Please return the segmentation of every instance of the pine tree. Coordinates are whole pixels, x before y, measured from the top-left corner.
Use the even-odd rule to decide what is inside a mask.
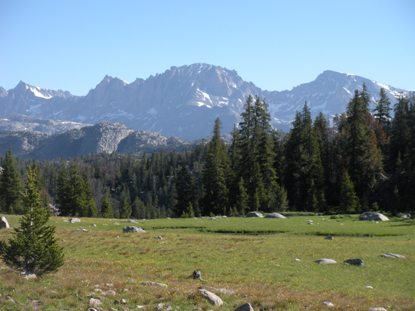
[[[125,188],[121,195],[120,214],[120,218],[130,218],[132,211],[131,205],[129,201],[129,199],[128,188]]]
[[[360,206],[364,209],[368,208],[369,195],[376,185],[378,181],[379,177],[382,172],[382,156],[378,144],[374,130],[370,126],[373,122],[373,118],[370,114],[368,109],[369,103],[368,95],[365,86],[361,92],[356,91],[354,97],[348,104],[347,113],[344,124],[339,132],[342,141],[343,149],[344,164],[348,171],[360,201]]]
[[[342,181],[340,189],[340,199],[341,197],[340,206],[340,212],[343,212],[354,213],[359,211],[359,200],[355,192],[353,183],[347,171],[344,171]]]
[[[58,245],[54,235],[55,228],[48,224],[49,214],[48,210],[43,206],[37,180],[37,171],[35,167],[29,167],[27,173],[27,180],[23,198],[25,213],[20,220],[20,227],[15,230],[15,236],[7,243],[1,242],[0,247],[0,255],[6,264],[19,270],[26,274],[32,274],[41,275],[45,273],[54,271],[63,265],[63,250]]]
[[[238,185],[238,189],[235,202],[234,208],[237,212],[237,214],[243,216],[247,212],[249,207],[248,202],[248,195],[246,191],[244,180],[241,178],[239,181]]]
[[[286,168],[285,179],[287,190],[289,200],[293,209],[310,211],[323,210],[325,206],[324,183],[324,174],[318,140],[317,131],[313,130],[311,114],[306,102],[303,108],[302,112],[297,112],[294,122],[287,141],[285,150]]]
[[[376,102],[376,106],[374,110],[374,116],[377,121],[381,124],[383,128],[386,133],[389,133],[390,129],[390,123],[391,117],[390,113],[391,109],[390,105],[391,105],[390,101],[384,88],[381,88],[380,91],[379,95],[380,97],[378,101]]]
[[[205,214],[226,215],[230,212],[228,199],[229,191],[227,187],[227,181],[229,169],[229,161],[225,145],[220,135],[221,124],[219,119],[216,118],[213,133],[213,137],[209,143],[205,165],[203,172],[203,181],[204,189],[203,206]]]
[[[104,218],[112,218],[114,217],[113,210],[109,193],[107,192],[104,196],[102,200],[101,207],[101,216]]]
[[[186,166],[182,166],[177,175],[176,188],[176,203],[174,207],[174,213],[176,217],[181,217],[185,212],[190,203],[193,205],[195,200],[195,182],[194,178],[190,173]]]
[[[21,190],[22,190],[19,173],[16,167],[16,161],[13,156],[11,150],[7,150],[5,157],[1,163],[2,170],[0,173],[0,210],[1,210],[7,213],[17,213],[21,212]]]

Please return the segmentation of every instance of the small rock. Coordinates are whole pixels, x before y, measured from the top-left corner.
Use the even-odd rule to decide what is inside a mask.
[[[111,289],[109,290],[104,293],[106,297],[107,296],[116,296],[116,292],[113,290]]]
[[[155,239],[159,240],[163,240],[164,239],[160,236],[156,236]]]
[[[127,300],[123,298],[121,300],[121,304],[127,304]]]
[[[34,279],[38,278],[37,277],[37,275],[36,274],[25,271],[20,274],[27,280]]]
[[[268,214],[264,217],[267,218],[275,218],[282,219],[286,219],[286,217],[279,213],[274,212],[269,214]]]
[[[378,212],[364,212],[359,216],[359,220],[366,221],[388,221],[389,219],[388,217]]]
[[[79,223],[82,221],[78,218],[70,218],[69,221],[71,223]]]
[[[195,270],[194,272],[193,270],[192,277],[194,279],[202,279],[202,276],[201,271]]]
[[[314,224],[313,220],[307,220],[307,224],[311,225]]]
[[[323,303],[321,303],[327,307],[334,307],[334,304],[330,301],[323,301]]]
[[[326,235],[324,239],[327,240],[333,240],[333,236],[332,235],[328,235],[327,237]]]
[[[136,223],[139,222],[135,219],[129,219],[129,222],[132,223]]]
[[[136,305],[136,308],[139,309],[143,309],[146,307],[143,305]]]
[[[357,266],[362,266],[364,265],[364,261],[362,259],[358,258],[351,258],[353,259],[348,259],[344,261],[344,264],[352,265]]]
[[[6,218],[7,217],[2,216],[0,220],[0,229],[9,229],[10,227],[10,226]]]
[[[365,286],[366,289],[373,289],[373,286],[369,285]]]
[[[148,286],[154,286],[162,288],[166,288],[169,286],[166,284],[157,282],[149,281],[145,281],[140,283],[143,285]]]
[[[90,308],[87,309],[87,311],[100,311],[98,309],[90,307]]]
[[[337,263],[334,259],[326,258],[322,258],[315,261],[315,263],[322,265],[331,264],[335,264]]]
[[[89,302],[89,306],[92,307],[99,307],[102,303],[100,299],[94,298],[90,298]]]
[[[6,301],[9,303],[15,304],[16,303],[14,299],[9,295],[6,296]]]
[[[222,294],[228,295],[232,295],[235,294],[235,291],[231,289],[223,288],[206,287],[204,288],[210,291],[217,292],[218,292]]]
[[[404,259],[405,257],[405,256],[395,253],[384,253],[382,256],[385,258],[400,259]]]
[[[370,306],[369,311],[387,311],[387,309],[383,307],[371,307]]]
[[[96,224],[92,224],[92,227],[97,227],[97,225]]]
[[[250,303],[246,303],[236,308],[235,311],[254,311],[254,310],[251,304]]]
[[[264,216],[261,212],[253,211],[249,212],[246,215],[246,217],[252,217],[263,218]]]
[[[411,214],[409,213],[398,213],[397,216],[402,219],[409,219],[411,218]]]
[[[202,289],[199,289],[200,294],[204,297],[211,303],[216,306],[220,306],[223,305],[223,301],[220,297],[213,293],[205,289],[201,288]]]
[[[84,228],[82,228],[83,233],[84,232],[88,232],[88,230]]]
[[[163,303],[159,303],[156,308],[156,311],[171,311],[173,310],[171,306],[170,305],[166,305]]]
[[[295,261],[300,262],[301,260],[302,259],[296,258],[295,257]]]
[[[146,232],[143,228],[134,226],[127,226],[123,228],[123,232],[126,233],[146,233]]]
[[[113,283],[106,283],[106,286],[109,287],[113,287],[114,286]]]

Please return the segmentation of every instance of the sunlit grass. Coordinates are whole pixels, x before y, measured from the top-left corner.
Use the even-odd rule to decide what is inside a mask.
[[[221,310],[232,310],[239,304],[250,302],[259,310],[314,310],[325,309],[321,302],[328,299],[335,304],[335,310],[367,310],[369,306],[380,305],[392,310],[415,310],[415,221],[394,220],[382,223],[356,221],[356,217],[346,217],[335,219],[325,216],[307,216],[283,219],[225,218],[144,220],[134,224],[126,220],[92,219],[82,219],[81,223],[71,224],[58,217],[50,219],[57,226],[57,236],[65,250],[65,265],[57,272],[33,281],[25,280],[0,263],[0,306],[5,306],[5,310],[33,310],[33,301],[38,300],[42,310],[86,310],[90,297],[101,298],[103,310],[128,308],[136,309],[137,305],[143,305],[152,310],[161,302],[186,310],[192,310],[199,306],[203,311],[213,308],[196,292],[199,286],[232,289],[234,294],[219,294],[225,302]],[[142,226],[148,233],[142,234],[122,234],[122,228],[126,225]],[[365,262],[364,267],[342,265],[343,259],[361,257]],[[322,257],[334,258],[339,263],[331,266],[319,266],[313,261]],[[398,253],[407,256],[402,260],[385,259],[379,255],[386,252]],[[154,281],[168,284],[168,289],[141,285],[142,281]],[[202,271],[202,281],[189,278],[194,269]],[[2,230],[0,234],[1,240],[11,236],[12,230]],[[17,216],[8,216],[11,225],[16,226],[18,222]],[[326,234],[334,235],[334,240],[324,240]],[[105,294],[110,289],[116,292],[115,296]],[[313,219],[314,225],[307,224],[308,219]],[[121,299],[127,300],[125,305],[120,304]],[[374,289],[366,289],[367,284]]]

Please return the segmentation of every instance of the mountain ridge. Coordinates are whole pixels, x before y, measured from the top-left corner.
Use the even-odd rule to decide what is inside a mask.
[[[409,91],[400,89],[359,76],[327,70],[318,75],[315,80],[295,86],[291,90],[275,91],[262,90],[253,83],[243,80],[236,71],[224,67],[201,63],[178,66],[173,66],[162,73],[152,75],[145,79],[138,78],[132,82],[128,83],[116,77],[106,76],[84,96],[76,96],[67,91],[44,89],[20,82],[15,88],[8,91],[0,91],[0,117],[7,117],[13,115],[28,115],[35,118],[56,120],[57,119],[93,124],[104,121],[121,122],[134,129],[152,131],[168,136],[175,136],[187,139],[197,139],[209,136],[214,121],[218,116],[222,121],[224,133],[229,133],[233,126],[238,121],[248,95],[256,95],[265,99],[269,106],[273,126],[287,130],[296,111],[307,101],[313,115],[322,112],[330,117],[338,113],[343,112],[355,89],[359,89],[365,82],[373,102],[377,99],[380,88],[385,86],[393,104],[398,95]]]

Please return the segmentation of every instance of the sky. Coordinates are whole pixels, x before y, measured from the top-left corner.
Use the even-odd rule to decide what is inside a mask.
[[[415,90],[415,0],[292,0],[288,1],[268,0],[154,0],[150,1],[62,0],[0,0],[0,86],[9,89],[15,87],[20,80],[43,88],[67,90],[76,95],[84,95],[108,74],[129,82],[163,72],[172,66],[188,65],[194,63],[208,63],[236,70],[242,78],[268,90],[284,90],[313,80],[322,72],[327,69],[348,73],[352,73],[408,90]]]

